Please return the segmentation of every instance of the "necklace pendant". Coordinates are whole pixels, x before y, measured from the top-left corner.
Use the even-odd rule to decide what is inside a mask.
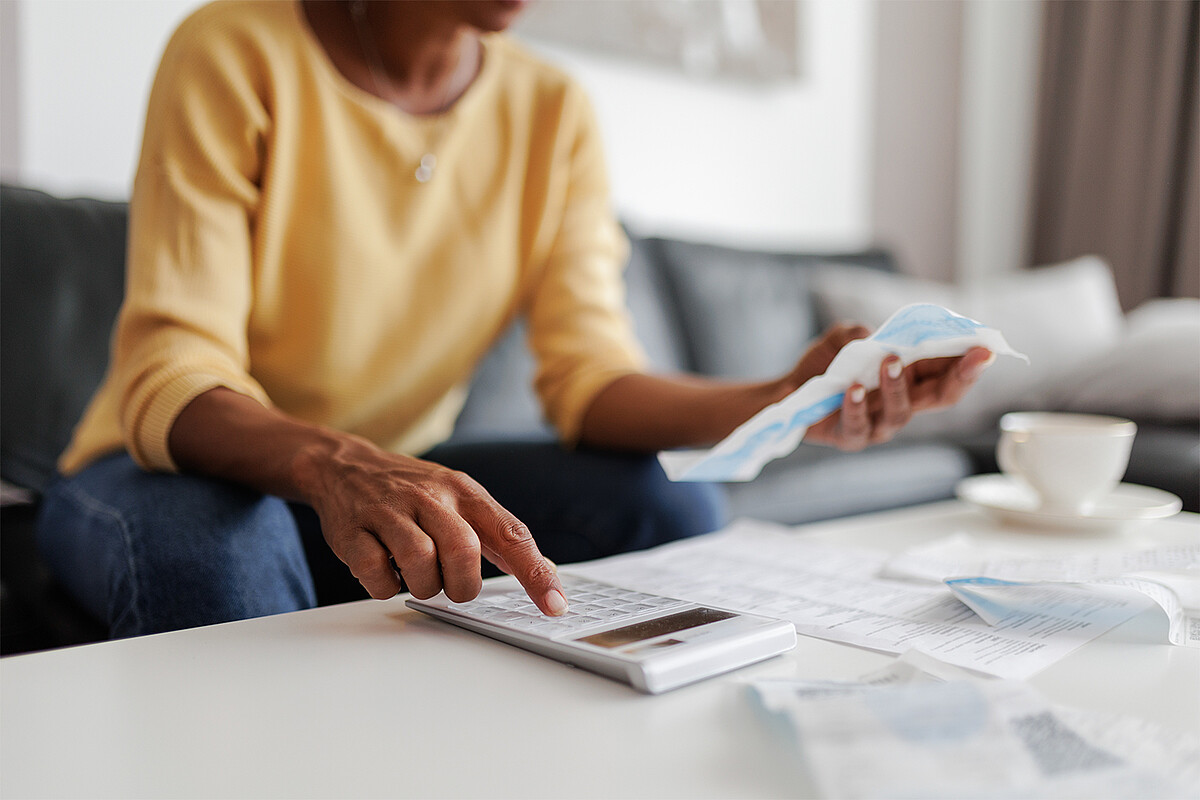
[[[415,177],[418,182],[425,183],[431,180],[433,176],[433,171],[436,165],[436,157],[431,153],[426,153],[421,158],[418,166],[415,171]]]

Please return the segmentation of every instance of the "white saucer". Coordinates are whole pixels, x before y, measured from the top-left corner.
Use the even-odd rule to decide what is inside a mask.
[[[1181,499],[1169,492],[1145,486],[1123,483],[1086,513],[1074,514],[1040,509],[1040,500],[1031,489],[1020,481],[1003,474],[986,474],[973,476],[960,481],[956,487],[956,494],[962,500],[997,514],[1002,518],[1023,524],[1078,529],[1119,528],[1141,521],[1172,516],[1182,509]]]

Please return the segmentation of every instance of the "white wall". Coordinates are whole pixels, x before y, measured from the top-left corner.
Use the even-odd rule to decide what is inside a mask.
[[[858,248],[877,239],[880,211],[874,156],[888,149],[875,146],[878,0],[801,0],[802,78],[785,84],[763,85],[701,82],[661,68],[538,47],[576,74],[592,94],[603,126],[618,209],[641,232],[765,247]],[[64,194],[81,193],[113,198],[127,197],[136,159],[146,98],[156,63],[171,29],[202,0],[0,0],[6,6],[0,48],[17,59],[16,81],[4,76],[0,122],[0,168],[5,178]],[[945,248],[975,272],[1009,267],[1012,257],[986,258],[979,255],[1014,247],[1024,221],[1023,185],[1010,177],[1022,174],[1023,140],[1012,135],[1033,99],[1021,82],[998,106],[990,99],[965,107],[962,134],[975,138],[943,157],[955,160],[955,187],[935,190],[960,198]],[[975,4],[966,4],[964,46],[989,48],[961,82],[971,92],[1005,87],[1004,59],[1027,58],[1031,15],[1041,4],[983,0],[983,5],[1022,6],[1024,11],[971,12]],[[918,185],[885,202],[919,205],[925,200]],[[935,270],[935,277],[958,274],[954,263]],[[917,0],[887,0],[889,15],[905,4]],[[988,35],[987,19],[1008,19]]]
[[[947,279],[954,275],[957,253],[958,185],[962,90],[963,5],[939,0],[891,0],[878,5],[873,140],[872,223],[876,240],[892,252],[906,272],[923,278]]]
[[[770,247],[860,247],[870,243],[870,139],[875,5],[867,0],[809,0],[802,5],[799,28],[803,77],[783,84],[723,83],[705,82],[677,72],[531,44],[579,78],[591,93],[604,131],[615,198],[623,215],[639,230]]]
[[[14,2],[0,2],[0,176],[7,175],[11,171],[15,172],[19,159],[19,123],[17,103],[21,43],[19,37],[15,35],[18,25],[18,5]]]
[[[197,0],[20,0],[16,34],[20,39],[20,60],[16,100],[19,120],[17,165],[6,165],[6,171],[26,184],[65,194],[81,193],[113,198],[127,198],[136,161],[146,103],[154,71],[169,34],[188,11],[200,4]]]
[[[873,4],[867,0],[809,0],[802,9],[801,46],[807,75],[798,83],[772,86],[703,83],[666,70],[563,52],[545,51],[576,74],[591,92],[603,125],[617,206],[641,230],[763,245],[856,246],[870,241],[868,155]],[[19,163],[6,171],[25,182],[56,192],[127,196],[135,162],[145,102],[154,68],[169,31],[199,0],[20,0],[18,35],[21,41]]]

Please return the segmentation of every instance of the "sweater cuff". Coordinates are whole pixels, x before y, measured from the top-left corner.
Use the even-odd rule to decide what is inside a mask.
[[[563,443],[570,447],[576,447],[582,434],[583,420],[589,408],[600,392],[616,380],[629,374],[637,374],[639,370],[626,367],[597,370],[575,380],[569,392],[561,398],[558,411],[553,420],[555,426]]]
[[[169,434],[178,416],[189,403],[201,394],[218,387],[227,388],[252,398],[266,406],[271,404],[260,387],[217,375],[189,373],[171,376],[157,388],[149,392],[141,413],[126,426],[128,450],[135,461],[146,470],[175,472],[179,469],[169,451]]]

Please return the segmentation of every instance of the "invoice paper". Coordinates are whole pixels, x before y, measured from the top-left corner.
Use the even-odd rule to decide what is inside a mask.
[[[856,682],[763,680],[750,683],[752,695],[767,713],[783,718],[796,734],[797,745],[822,796],[841,798],[1059,798],[1067,797],[1154,798],[1196,797],[1200,789],[1200,739],[1132,718],[1051,705],[1027,684],[1013,681],[985,681],[954,674],[943,667],[932,674],[919,668],[936,660],[909,661],[907,656],[887,669]]]
[[[888,556],[882,551],[809,542],[787,527],[742,519],[724,531],[639,552],[571,566],[569,571],[633,588],[740,611],[790,620],[802,634],[897,654],[915,648],[958,666],[1006,678],[1025,678],[1059,660],[1078,647],[1149,607],[1149,602],[1133,593],[1115,599],[1100,609],[1085,609],[1068,619],[1048,613],[1031,613],[991,626],[943,586],[878,578]]]
[[[1058,616],[1069,616],[1072,606],[1085,606],[1099,612],[1109,598],[1131,590],[1141,593],[1162,608],[1169,621],[1168,641],[1176,645],[1200,647],[1200,543],[1052,558],[1030,558],[994,553],[960,533],[906,552],[886,562],[884,576],[945,582],[957,596],[989,622],[1033,610],[1046,611],[1056,606]]]
[[[986,545],[964,533],[957,533],[897,554],[888,560],[883,571],[884,576],[940,582],[950,577],[976,575],[1016,580],[1037,581],[1055,580],[1079,581],[1151,571],[1184,571],[1200,567],[1200,540],[1193,544],[1174,544],[1148,548],[1142,547],[1126,550],[1106,550],[1096,553],[1030,557],[1020,553]]]
[[[749,481],[756,477],[767,462],[792,452],[799,445],[808,427],[839,409],[848,388],[857,382],[869,391],[879,386],[879,368],[886,355],[898,354],[903,365],[930,358],[962,355],[975,346],[985,346],[994,354],[1029,359],[1011,348],[1000,332],[935,304],[913,304],[896,311],[871,337],[850,342],[838,353],[824,374],[812,378],[783,400],[762,410],[710,449],[660,452],[658,457],[669,479],[679,481]]]

